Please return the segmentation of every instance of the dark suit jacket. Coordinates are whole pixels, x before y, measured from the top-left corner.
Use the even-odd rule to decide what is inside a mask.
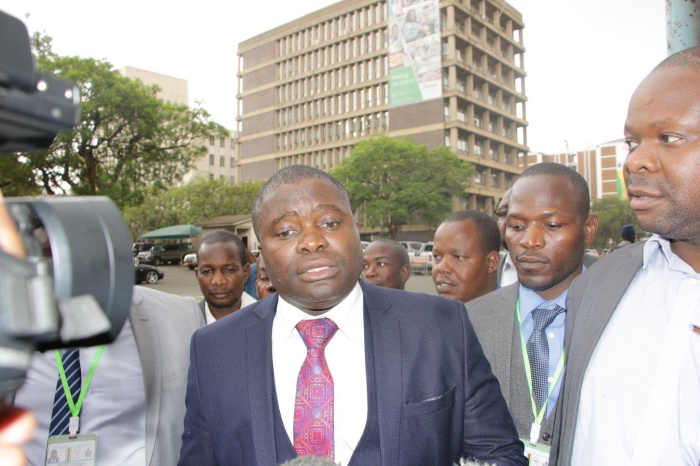
[[[609,320],[643,263],[644,243],[637,243],[613,252],[599,261],[585,273],[576,278],[570,288],[567,298],[567,323],[566,338],[568,349],[566,373],[557,406],[557,417],[555,421],[555,434],[550,459],[550,466],[570,464],[581,390],[585,371],[595,348]]]
[[[527,464],[520,442],[500,391],[470,324],[462,303],[437,297],[378,287],[361,282],[364,300],[365,346],[370,353],[366,361],[374,363],[377,414],[382,465],[447,465],[467,456],[499,464]],[[277,295],[252,305],[196,332],[192,339],[190,368],[186,401],[185,431],[179,465],[249,465],[272,466],[291,458],[276,458],[275,420],[276,399],[271,350],[271,331],[277,304]],[[356,464],[357,449],[350,465]]]

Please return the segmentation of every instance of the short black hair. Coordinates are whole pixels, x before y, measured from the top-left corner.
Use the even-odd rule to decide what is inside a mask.
[[[561,164],[548,162],[534,164],[528,167],[518,178],[523,178],[537,176],[559,176],[564,177],[570,180],[573,186],[578,199],[576,199],[579,207],[579,213],[585,221],[590,213],[590,194],[588,185],[585,179],[578,172],[571,168]]]
[[[303,165],[292,165],[282,169],[269,178],[258,193],[254,201],[253,206],[252,217],[253,227],[257,237],[261,239],[260,228],[260,222],[263,216],[267,214],[263,209],[263,203],[271,192],[283,185],[293,184],[303,180],[312,179],[317,179],[325,181],[339,193],[347,203],[349,208],[350,202],[348,192],[340,182],[329,174],[319,169]]]
[[[397,255],[400,262],[401,266],[406,265],[410,265],[410,259],[408,253],[407,248],[400,243],[396,241],[389,239],[385,238],[381,238],[372,241],[370,245],[374,243],[378,243],[383,244],[389,246],[394,250]]]
[[[248,264],[246,252],[246,248],[240,237],[229,232],[225,231],[217,231],[210,234],[203,238],[198,247],[197,252],[197,260],[199,264],[199,257],[200,251],[203,245],[210,245],[222,243],[233,243],[239,253],[241,265]]]
[[[452,213],[441,223],[464,222],[472,222],[474,225],[482,245],[483,251],[486,255],[493,251],[499,251],[501,244],[500,232],[496,221],[490,216],[480,211],[474,210],[463,210]]]

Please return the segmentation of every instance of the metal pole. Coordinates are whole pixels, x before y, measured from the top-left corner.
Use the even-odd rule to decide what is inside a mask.
[[[667,51],[668,55],[696,46],[700,46],[700,3],[695,0],[666,0],[667,45]]]

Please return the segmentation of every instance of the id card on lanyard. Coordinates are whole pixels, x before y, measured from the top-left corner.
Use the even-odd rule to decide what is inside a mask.
[[[522,326],[522,320],[520,310],[520,298],[516,302],[516,314],[519,324],[522,356],[524,363],[534,421],[532,424],[529,439],[522,439],[525,446],[525,455],[529,458],[531,466],[547,466],[549,461],[549,456],[550,446],[538,444],[540,435],[541,428],[547,408],[548,401],[563,371],[566,359],[566,348],[562,348],[562,353],[554,373],[547,395],[547,400],[539,410],[535,401],[532,386],[532,375],[530,367],[530,362],[526,346],[526,342]]]
[[[55,435],[49,437],[47,447],[46,464],[92,466],[96,465],[97,439],[97,434],[80,434],[80,421],[79,416],[84,398],[105,346],[101,345],[97,350],[87,375],[81,387],[77,402],[73,400],[64,369],[60,352],[55,350],[55,355],[60,378],[66,399],[71,415],[69,422],[69,435]]]

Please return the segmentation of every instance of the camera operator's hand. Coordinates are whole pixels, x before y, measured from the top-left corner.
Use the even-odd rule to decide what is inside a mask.
[[[26,458],[21,446],[30,439],[35,429],[35,417],[28,411],[20,408],[10,407],[5,408],[0,403],[0,435],[0,466],[18,466],[26,464]]]
[[[7,406],[0,400],[0,466],[26,465],[26,459],[21,446],[32,436],[35,426],[35,418],[29,411],[19,408]],[[13,220],[8,212],[3,200],[2,192],[0,190],[0,249],[21,258],[26,257],[25,250]]]
[[[0,189],[0,249],[8,253],[16,256],[20,258],[26,257],[26,252],[13,220],[8,211],[4,202],[4,198]]]

